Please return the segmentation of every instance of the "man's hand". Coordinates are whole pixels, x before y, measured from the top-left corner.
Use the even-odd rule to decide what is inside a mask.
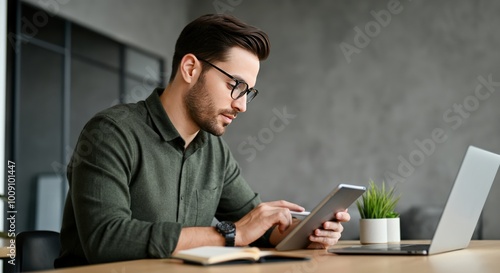
[[[241,219],[235,223],[236,227],[236,246],[245,246],[256,240],[264,234],[267,230],[276,225],[278,230],[282,233],[292,225],[292,217],[290,213],[290,210],[301,212],[304,208],[296,204],[281,200],[282,201],[277,201],[262,203],[260,204]]]
[[[323,229],[315,229],[308,239],[312,242],[307,248],[327,248],[331,246],[336,244],[340,238],[343,230],[342,222],[347,222],[350,220],[350,216],[346,209],[346,211],[336,213],[335,218],[337,219],[334,221],[328,221],[323,224]]]
[[[323,229],[315,229],[309,237],[311,243],[307,248],[327,248],[337,243],[341,236],[341,233],[343,230],[342,222],[347,222],[350,220],[350,216],[347,210],[343,212],[338,212],[335,216],[335,221],[328,221],[323,224]],[[271,244],[276,245],[298,225],[301,221],[294,218],[292,226],[284,232],[280,230],[276,229],[273,230],[270,240]]]

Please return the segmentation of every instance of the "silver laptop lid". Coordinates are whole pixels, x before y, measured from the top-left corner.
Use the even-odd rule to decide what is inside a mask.
[[[466,153],[443,212],[434,236],[429,250],[429,254],[439,253],[454,250],[466,248],[470,241],[484,205],[500,164],[500,155],[495,154],[470,145]]]

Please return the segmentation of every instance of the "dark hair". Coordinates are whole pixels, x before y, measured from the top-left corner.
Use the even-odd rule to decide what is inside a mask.
[[[174,56],[172,62],[172,73],[170,79],[170,83],[174,78],[181,60],[185,55],[190,53],[200,58],[211,62],[216,61],[223,61],[226,59],[228,50],[234,46],[238,46],[255,54],[260,60],[264,60],[268,57],[270,49],[270,43],[267,34],[261,30],[245,23],[235,17],[223,14],[207,14],[196,19],[187,25],[181,33],[176,43]]]

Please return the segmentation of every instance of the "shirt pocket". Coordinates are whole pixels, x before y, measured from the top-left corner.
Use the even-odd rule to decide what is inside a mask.
[[[212,223],[218,206],[221,193],[220,187],[212,189],[196,189],[196,197],[197,209],[195,225],[198,226],[210,226]]]

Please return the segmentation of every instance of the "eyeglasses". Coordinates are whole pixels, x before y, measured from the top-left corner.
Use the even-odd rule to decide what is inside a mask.
[[[231,75],[215,65],[203,59],[198,59],[201,61],[205,62],[225,75],[235,82],[235,84],[229,84],[232,88],[231,93],[231,97],[235,100],[239,99],[240,98],[245,95],[247,96],[247,104],[251,102],[257,95],[259,93],[257,89],[253,88],[249,88],[248,84],[245,82],[237,79]]]

